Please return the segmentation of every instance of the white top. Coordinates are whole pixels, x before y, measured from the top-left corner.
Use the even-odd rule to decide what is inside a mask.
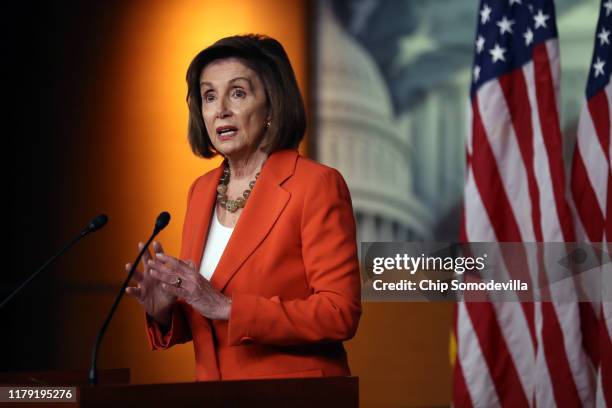
[[[212,221],[204,250],[199,273],[207,279],[210,280],[217,266],[227,244],[233,232],[234,228],[224,226],[218,221],[217,207],[216,204],[212,217]]]

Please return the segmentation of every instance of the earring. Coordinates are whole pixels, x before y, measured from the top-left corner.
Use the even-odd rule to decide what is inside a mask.
[[[270,127],[271,123],[270,119],[269,121],[268,119],[265,124],[265,129],[268,129]]]

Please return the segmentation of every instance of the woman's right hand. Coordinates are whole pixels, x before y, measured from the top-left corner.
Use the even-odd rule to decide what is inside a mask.
[[[152,277],[150,271],[149,260],[151,260],[151,254],[148,249],[142,256],[142,262],[143,270],[136,269],[133,276],[138,285],[126,287],[126,293],[135,297],[138,301],[145,309],[147,314],[158,322],[165,326],[169,326],[171,322],[171,317],[172,305],[176,302],[176,297],[169,293],[163,290],[161,281]],[[155,253],[164,253],[160,242],[153,242],[153,249]],[[128,262],[125,266],[126,271],[131,270],[132,264]],[[141,241],[138,245],[138,251],[142,250],[144,244]]]

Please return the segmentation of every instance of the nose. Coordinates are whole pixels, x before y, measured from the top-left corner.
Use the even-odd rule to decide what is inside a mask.
[[[231,115],[231,111],[229,110],[227,102],[224,98],[220,98],[217,107],[216,117],[220,119],[226,118],[227,117]]]

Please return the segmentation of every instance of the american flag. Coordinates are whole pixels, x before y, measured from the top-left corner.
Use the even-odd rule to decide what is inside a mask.
[[[612,0],[601,1],[600,13],[595,33],[595,44],[586,89],[584,107],[580,116],[572,166],[571,186],[577,236],[578,240],[595,243],[604,243],[612,241],[612,199],[611,146],[612,86],[610,81],[612,69]],[[603,288],[602,301],[581,304],[583,321],[586,348],[596,374],[598,391],[596,396],[597,406],[612,406],[612,316],[612,284],[608,267],[603,279]]]
[[[553,0],[485,0],[480,2],[475,43],[475,54],[470,95],[470,128],[466,142],[467,161],[462,238],[466,242],[572,242],[576,239],[572,214],[567,198],[559,114],[559,50]],[[593,326],[585,327],[589,333],[597,333],[597,315],[593,309],[576,302],[543,302],[469,303],[459,302],[456,308],[454,332],[457,344],[454,385],[454,405],[460,407],[478,406],[487,407],[503,406],[514,407],[594,406],[596,401],[596,379],[588,339],[583,334],[585,321]]]

